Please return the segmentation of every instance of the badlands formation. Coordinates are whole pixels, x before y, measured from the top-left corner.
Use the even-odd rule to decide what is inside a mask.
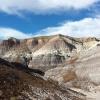
[[[10,99],[13,95],[15,91],[19,91],[18,92],[15,96],[18,98],[23,96],[26,95],[27,100],[80,100],[100,100],[100,41],[98,38],[92,37],[79,38],[61,35],[62,34],[57,34],[59,35],[49,36],[43,36],[20,40],[12,37],[7,40],[4,40],[0,42],[0,58],[2,58],[0,62],[0,75],[0,82],[7,82],[8,82],[8,84],[1,86],[1,83],[0,83],[0,87],[4,87],[0,89],[0,97],[5,98],[7,98],[5,96],[9,97]],[[19,85],[22,82],[21,88],[16,86],[16,90],[12,90],[14,89],[8,87],[13,83],[9,79],[10,77],[13,81],[14,79],[14,84],[17,84],[17,81]],[[4,93],[8,92],[9,94],[9,90],[13,92],[10,94],[4,96],[3,93],[3,88],[6,87],[8,90]],[[24,86],[28,89],[24,91],[22,87],[24,87]],[[28,88],[31,86],[31,89]],[[7,64],[3,63],[6,62]],[[14,68],[10,67],[13,66]],[[10,75],[13,74],[14,72],[14,75]]]

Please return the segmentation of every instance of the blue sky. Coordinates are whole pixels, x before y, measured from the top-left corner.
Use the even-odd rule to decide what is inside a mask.
[[[62,0],[35,0],[0,0],[0,39],[5,39],[9,37],[24,38],[32,37],[42,35],[46,35],[61,34],[79,37],[88,36],[97,36],[97,38],[100,34],[100,13],[99,15],[100,7],[100,0]]]

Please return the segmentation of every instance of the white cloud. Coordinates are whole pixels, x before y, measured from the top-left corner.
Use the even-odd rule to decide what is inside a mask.
[[[61,26],[55,27],[49,27],[45,29],[44,29],[37,33],[37,36],[42,35],[48,35],[61,34],[77,37],[89,37],[87,36],[95,37],[99,37],[100,39],[100,18],[86,18],[84,19],[83,19],[79,21],[75,21],[65,22],[60,25]]]
[[[0,11],[7,12],[5,13],[12,14],[19,14],[19,16],[22,11],[32,12],[36,14],[42,14],[40,13],[45,14],[52,13],[56,13],[60,11],[67,11],[69,9],[77,9],[75,10],[80,9],[87,8],[95,3],[99,1],[100,0],[0,0]]]
[[[32,36],[32,34],[26,34],[17,30],[9,28],[0,28],[0,39],[8,39],[10,37],[14,37],[20,39],[28,38]]]
[[[49,27],[40,31],[36,33],[33,33],[37,35],[30,34],[27,34],[11,28],[0,28],[0,39],[6,39],[10,37],[13,37],[21,39],[26,38],[37,36],[45,35],[49,35],[62,34],[74,37],[90,37],[88,36],[93,37],[99,37],[100,39],[100,18],[99,17],[95,18],[86,18],[79,21],[72,21],[61,23],[59,26],[55,27]]]

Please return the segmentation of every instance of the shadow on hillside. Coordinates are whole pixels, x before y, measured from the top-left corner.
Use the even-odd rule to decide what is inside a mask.
[[[44,72],[40,71],[42,70],[35,69],[31,69],[27,67],[26,68],[23,64],[15,62],[11,62],[11,63],[1,58],[0,59],[0,63],[1,65],[5,65],[12,68],[17,68],[15,69],[21,70],[25,72],[30,74],[34,74],[34,73],[38,74],[42,76],[44,76]]]
[[[24,70],[25,72],[32,73],[36,73],[42,75],[43,77],[45,73],[38,69],[32,69],[27,67],[20,63],[14,62],[10,63],[15,66],[17,69]]]

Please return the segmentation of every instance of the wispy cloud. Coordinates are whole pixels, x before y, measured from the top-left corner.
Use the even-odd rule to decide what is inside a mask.
[[[8,39],[10,37],[14,37],[20,39],[28,38],[34,36],[31,34],[26,34],[17,30],[10,28],[0,28],[0,39]]]
[[[75,21],[65,22],[60,25],[57,27],[49,27],[45,29],[44,29],[37,33],[37,36],[44,35],[50,35],[57,34],[61,34],[77,37],[86,37],[90,36],[95,37],[100,37],[100,18],[87,18],[83,19],[79,21]]]
[[[23,11],[27,12],[31,12],[37,14],[48,14],[55,13],[59,12],[66,11],[69,9],[73,9],[77,10],[81,9],[85,9],[89,7],[99,1],[100,0],[0,0],[0,11],[10,14],[14,14],[21,15],[21,14]]]

